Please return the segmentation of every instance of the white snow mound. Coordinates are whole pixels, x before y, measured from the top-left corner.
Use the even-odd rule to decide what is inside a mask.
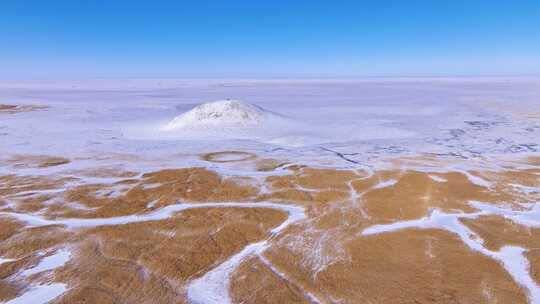
[[[280,116],[255,105],[236,100],[218,100],[220,101],[209,102],[201,104],[190,110],[176,117],[162,128],[166,131],[184,129],[212,129],[224,127],[226,128],[243,127],[252,127],[261,125],[266,121],[274,117]]]

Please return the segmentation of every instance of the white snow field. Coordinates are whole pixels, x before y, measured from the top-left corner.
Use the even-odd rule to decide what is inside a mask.
[[[382,156],[421,153],[433,153],[462,159],[493,154],[531,153],[540,151],[540,78],[375,78],[350,80],[190,80],[119,79],[66,81],[0,81],[0,104],[45,104],[48,109],[3,116],[0,122],[0,139],[4,154],[23,153],[78,156],[82,154],[129,153],[155,158],[181,152],[204,152],[229,149],[242,150],[278,158],[293,155],[297,159],[356,163]]]

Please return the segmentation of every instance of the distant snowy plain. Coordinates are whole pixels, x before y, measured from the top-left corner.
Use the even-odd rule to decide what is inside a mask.
[[[0,123],[0,139],[3,152],[8,154],[23,153],[75,156],[107,152],[122,153],[134,153],[153,157],[182,152],[193,153],[235,149],[249,151],[274,157],[290,156],[304,160],[337,159],[344,162],[359,162],[380,156],[425,153],[467,158],[488,154],[534,153],[540,151],[540,78],[374,78],[351,80],[205,80],[113,79],[69,81],[0,81],[0,104],[37,104],[50,106],[45,110],[2,116]],[[203,103],[226,99],[237,100],[273,115],[263,126],[249,125],[239,128],[226,125],[216,125],[206,131],[168,128],[175,119]]]

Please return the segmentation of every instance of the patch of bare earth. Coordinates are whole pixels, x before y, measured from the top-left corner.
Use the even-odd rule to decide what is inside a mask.
[[[202,154],[201,158],[209,162],[221,163],[246,161],[255,159],[257,157],[255,154],[239,151],[223,151],[219,152],[208,153],[203,155]]]
[[[43,155],[18,155],[7,160],[7,164],[8,164],[16,168],[43,168],[57,166],[70,163],[69,159],[62,157],[51,156]]]
[[[28,112],[38,110],[42,110],[48,108],[48,106],[40,105],[22,105],[4,104],[0,104],[0,113],[12,114],[24,112]]]
[[[69,172],[80,177],[0,176],[0,257],[11,260],[0,265],[0,301],[7,301],[23,294],[26,287],[37,284],[66,283],[69,288],[54,303],[186,303],[188,285],[222,264],[251,244],[266,240],[269,247],[261,253],[248,255],[232,272],[228,291],[234,303],[439,303],[528,303],[528,291],[514,280],[501,263],[468,247],[457,234],[441,229],[406,229],[382,234],[362,235],[364,229],[377,225],[424,218],[435,209],[448,213],[478,213],[469,201],[479,201],[516,210],[527,210],[524,204],[538,201],[538,194],[527,190],[540,187],[536,169],[493,171],[448,172],[408,169],[412,160],[405,160],[407,169],[396,161],[391,168],[374,171],[325,169],[294,165],[267,159],[262,160],[234,152],[221,152],[204,158],[209,161],[243,161],[256,163],[255,169],[269,175],[262,183],[251,176],[223,176],[204,168],[171,169],[142,174],[110,168],[106,170]],[[538,229],[517,224],[498,215],[486,215],[459,221],[484,240],[482,246],[494,252],[507,245],[523,247],[530,264],[530,275],[536,282],[540,282],[540,235]],[[141,218],[182,203],[203,204],[211,202],[222,204],[175,211],[167,217],[114,225],[108,224],[74,228],[59,224],[30,225],[13,214],[25,214],[49,221],[62,220],[105,219],[130,216]],[[61,248],[71,251],[69,261],[53,270],[25,277],[20,273],[35,266],[44,258],[43,253],[55,252]],[[255,206],[269,202],[304,207],[307,218],[274,235],[270,231],[286,222],[290,215],[281,210]],[[111,183],[84,182],[86,177],[112,177],[119,181]],[[246,208],[227,203],[251,204]],[[280,175],[271,175],[272,170],[281,170]]]

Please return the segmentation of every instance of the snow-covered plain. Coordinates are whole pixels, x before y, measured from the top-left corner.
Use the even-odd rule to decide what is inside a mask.
[[[0,122],[0,142],[4,153],[24,153],[75,156],[109,153],[134,153],[155,158],[181,152],[209,152],[217,150],[239,149],[278,158],[293,156],[298,159],[356,163],[382,156],[421,153],[431,153],[459,158],[466,158],[495,154],[531,153],[540,151],[540,78],[426,78],[384,79],[350,80],[134,80],[28,81],[0,81],[0,103],[49,105],[49,109],[3,116]],[[241,100],[240,109],[233,101],[209,108],[200,104],[226,99]],[[223,115],[220,119],[200,120],[205,115]]]

